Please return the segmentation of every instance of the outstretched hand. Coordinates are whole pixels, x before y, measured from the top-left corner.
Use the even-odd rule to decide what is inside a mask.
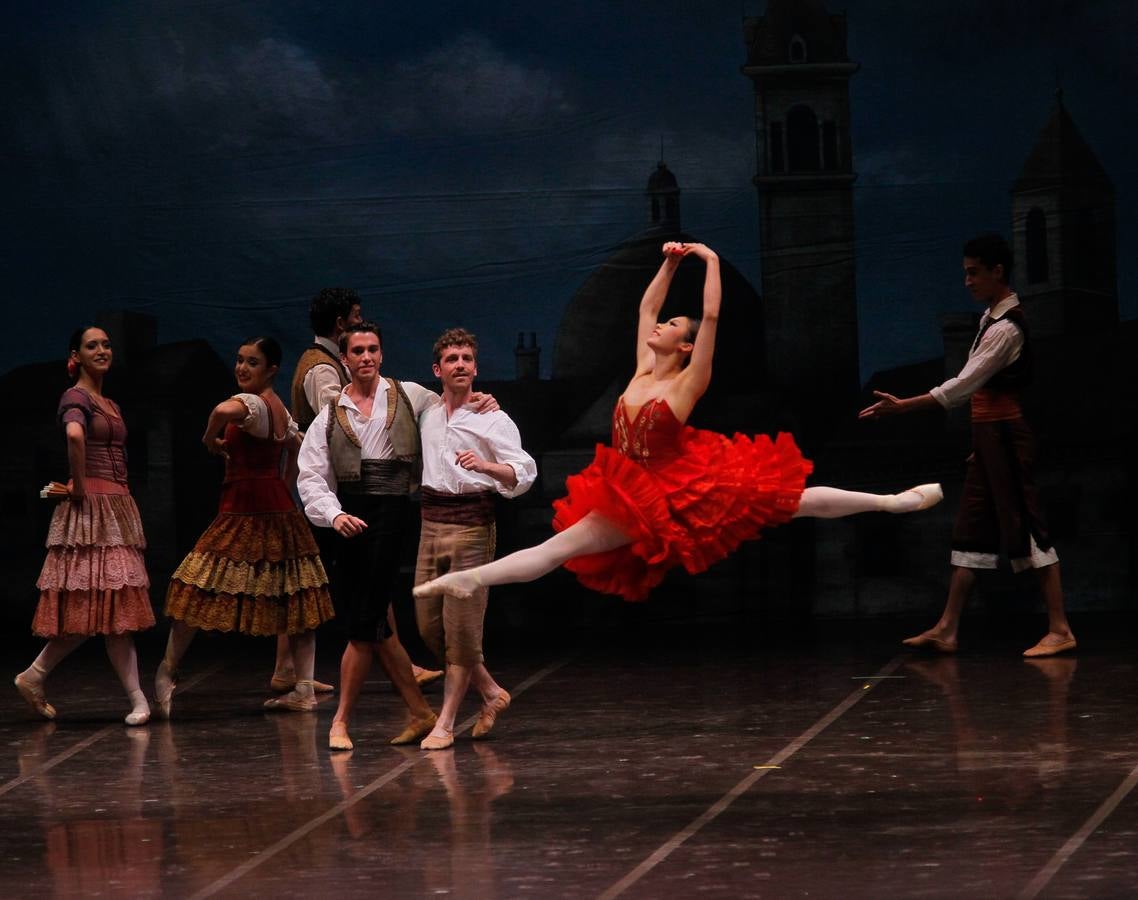
[[[877,402],[861,410],[858,415],[858,419],[875,419],[901,412],[900,398],[885,392],[874,390],[873,395],[879,398]]]

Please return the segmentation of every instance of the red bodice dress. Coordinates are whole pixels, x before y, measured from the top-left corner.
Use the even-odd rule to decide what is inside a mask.
[[[554,502],[554,530],[561,531],[595,510],[627,532],[632,542],[611,551],[574,558],[565,564],[586,587],[634,601],[643,600],[671,568],[682,565],[690,574],[701,572],[733,551],[743,541],[757,538],[763,528],[784,523],[794,515],[813,464],[803,457],[792,436],[781,432],[774,441],[764,434],[752,438],[737,433],[733,438],[681,424],[664,400],[649,400],[631,420],[621,397],[614,410],[612,447],[598,445],[591,465],[566,481],[567,496]]]
[[[167,594],[166,615],[199,628],[259,635],[295,634],[312,629],[333,616],[327,578],[312,533],[281,476],[282,446],[272,435],[271,421],[269,438],[257,438],[230,422],[225,431],[227,458],[218,514],[174,573]]]

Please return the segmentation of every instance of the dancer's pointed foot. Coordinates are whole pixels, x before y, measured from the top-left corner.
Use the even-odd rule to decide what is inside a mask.
[[[329,749],[336,750],[352,750],[354,746],[349,736],[346,723],[342,721],[334,721],[330,729],[329,736]]]
[[[453,732],[449,731],[440,731],[435,729],[422,740],[420,744],[420,750],[440,750],[452,748],[454,744]]]
[[[939,483],[931,483],[916,486],[888,498],[885,507],[885,511],[893,513],[908,513],[924,510],[936,505],[943,499],[943,489]]]
[[[419,718],[412,718],[403,731],[388,743],[395,746],[411,744],[423,738],[433,729],[437,721],[437,715],[432,712],[427,717]]]
[[[484,703],[471,733],[473,738],[477,739],[489,734],[495,725],[497,716],[508,708],[511,702],[511,695],[503,688],[493,700]]]
[[[1070,632],[1064,633],[1049,632],[1034,646],[1024,651],[1023,656],[1027,658],[1034,658],[1047,657],[1066,652],[1076,649],[1077,645],[1075,638]]]
[[[474,570],[467,570],[458,572],[451,572],[417,586],[413,590],[413,596],[419,599],[438,596],[451,596],[461,600],[469,600],[478,589],[483,586],[481,580]]]
[[[413,664],[412,667],[412,672],[416,682],[421,687],[434,683],[444,676],[444,670],[432,670],[423,668]]]
[[[953,637],[945,637],[933,631],[929,630],[918,635],[901,640],[902,644],[915,649],[932,650],[948,654],[956,653],[958,648],[957,638]]]
[[[43,681],[30,676],[25,672],[17,675],[14,680],[14,684],[22,697],[32,710],[44,719],[51,720],[55,719],[57,714],[55,708],[46,700],[43,688]]]
[[[313,682],[309,680],[297,680],[296,688],[283,696],[270,699],[263,704],[265,709],[275,711],[291,711],[306,712],[316,709],[317,701],[314,695]]]
[[[270,685],[273,692],[278,693],[286,693],[296,688],[297,680],[295,671],[291,669],[286,669],[274,673],[271,679]],[[314,680],[312,682],[314,693],[330,693],[335,691],[334,685]]]
[[[177,674],[164,658],[158,667],[155,677],[155,701],[159,715],[166,719],[170,719],[172,708],[172,697],[177,683]]]

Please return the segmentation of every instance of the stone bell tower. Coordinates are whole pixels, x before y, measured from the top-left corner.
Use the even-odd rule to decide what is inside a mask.
[[[1015,264],[1012,280],[1029,316],[1033,334],[1087,333],[1112,328],[1118,324],[1115,194],[1108,175],[1069,115],[1059,90],[1051,114],[1012,189],[1012,228]]]
[[[850,135],[849,80],[859,67],[848,59],[845,16],[830,14],[821,0],[769,0],[764,16],[744,19],[747,60],[741,71],[754,82],[757,159],[756,183],[760,207],[760,246],[769,379],[799,405],[803,418],[818,425],[850,411],[859,390],[853,194],[854,172]]]

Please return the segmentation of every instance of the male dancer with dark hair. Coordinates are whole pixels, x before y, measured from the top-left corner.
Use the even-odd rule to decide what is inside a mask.
[[[322,408],[349,383],[348,375],[341,361],[338,342],[341,334],[349,327],[357,325],[362,321],[361,300],[356,291],[346,288],[324,288],[310,301],[309,318],[314,335],[313,343],[302,354],[298,361],[291,385],[291,412],[301,431],[306,431]]]
[[[963,250],[964,284],[975,299],[986,306],[967,362],[959,375],[921,395],[903,398],[875,390],[878,401],[860,412],[859,418],[871,419],[926,409],[950,408],[971,400],[972,443],[961,504],[952,536],[951,575],[946,607],[935,627],[903,641],[908,646],[955,653],[960,617],[979,569],[995,569],[1001,546],[1006,548],[1014,572],[1034,568],[1047,606],[1050,631],[1036,644],[1024,652],[1025,657],[1044,657],[1075,649],[1076,642],[1066,616],[1057,554],[1047,533],[1033,473],[1036,440],[1022,413],[1021,392],[1031,375],[1032,357],[1027,321],[1016,294],[1011,289],[1012,252],[1000,235],[983,235],[967,242]]]

